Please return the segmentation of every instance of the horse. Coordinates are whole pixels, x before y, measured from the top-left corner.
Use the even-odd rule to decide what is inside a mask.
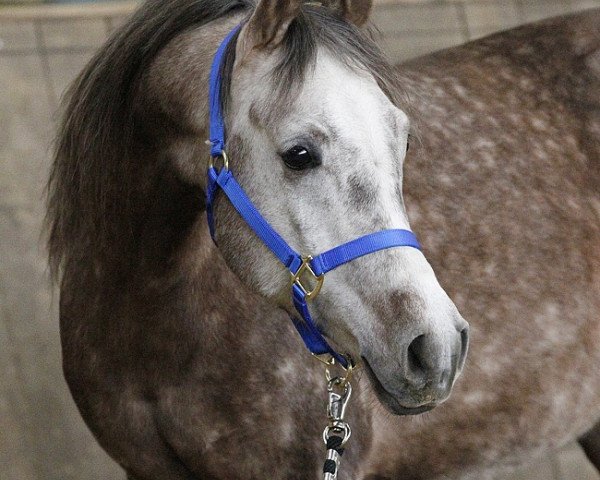
[[[219,44],[236,26],[243,25],[224,56],[222,96],[230,167],[260,212],[297,251],[315,253],[377,230],[414,227],[424,249],[394,248],[366,256],[328,273],[320,293],[310,306],[319,328],[337,350],[362,363],[347,416],[354,432],[344,455],[343,474],[350,478],[381,479],[490,478],[493,472],[577,438],[599,467],[600,421],[600,146],[598,142],[600,101],[600,10],[525,27],[398,66],[390,67],[368,33],[369,1],[188,0],[148,1],[99,51],[69,90],[49,183],[48,215],[50,263],[60,283],[60,324],[65,378],[83,418],[102,447],[126,470],[129,479],[317,478],[322,470],[323,368],[307,354],[291,322],[290,276],[221,194],[214,203],[216,245],[211,239],[205,212],[209,68]]]

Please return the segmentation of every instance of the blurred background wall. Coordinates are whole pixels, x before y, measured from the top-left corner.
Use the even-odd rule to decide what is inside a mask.
[[[0,480],[79,480],[124,479],[124,474],[99,448],[83,423],[70,397],[61,373],[56,297],[51,295],[41,233],[43,214],[43,188],[48,168],[57,108],[62,92],[112,30],[125,20],[136,4],[131,2],[50,4],[27,0],[6,3],[0,0]],[[391,58],[398,61],[462,43],[493,32],[547,17],[600,6],[600,0],[539,0],[423,1],[377,0],[373,20],[382,33],[382,44]],[[502,479],[553,480],[600,480],[577,447],[573,445],[545,459],[532,459],[533,465]]]

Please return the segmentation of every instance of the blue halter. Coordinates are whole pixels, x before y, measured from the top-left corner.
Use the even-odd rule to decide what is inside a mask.
[[[414,234],[406,230],[386,230],[364,236],[334,248],[314,257],[300,255],[286,243],[254,206],[232,174],[225,151],[225,128],[221,101],[222,65],[227,46],[239,30],[239,25],[225,38],[215,55],[210,76],[210,90],[209,94],[211,155],[212,159],[208,171],[207,200],[207,214],[211,237],[215,240],[213,205],[217,191],[221,189],[241,216],[256,234],[290,272],[291,276],[291,294],[297,314],[291,317],[307,348],[316,356],[329,355],[344,367],[348,366],[347,358],[333,350],[317,327],[309,312],[308,302],[318,295],[326,273],[359,257],[385,249],[396,247],[412,247],[420,250],[420,246]],[[221,159],[223,164],[219,171],[214,165],[214,159]],[[310,285],[305,285],[307,277],[311,278]]]

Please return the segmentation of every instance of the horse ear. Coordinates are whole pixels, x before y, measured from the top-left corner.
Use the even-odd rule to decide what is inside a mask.
[[[255,49],[273,48],[280,44],[285,35],[291,22],[296,18],[305,2],[301,0],[260,0],[246,27],[243,37],[243,47],[246,52]]]
[[[360,27],[365,24],[369,17],[372,9],[373,4],[373,0],[330,0],[326,2],[329,7],[338,12],[344,18],[348,21],[353,23]]]

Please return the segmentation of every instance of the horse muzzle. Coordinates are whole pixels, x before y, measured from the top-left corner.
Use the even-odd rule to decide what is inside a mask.
[[[455,332],[442,334],[427,333],[418,335],[402,348],[400,355],[400,362],[366,354],[362,356],[363,362],[372,387],[379,401],[392,413],[398,415],[415,415],[429,411],[445,401],[449,396],[455,381],[461,372],[464,365],[468,348],[469,336],[468,324],[461,318]]]

